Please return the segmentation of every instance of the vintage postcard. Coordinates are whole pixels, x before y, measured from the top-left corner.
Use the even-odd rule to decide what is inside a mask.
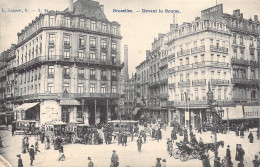
[[[43,167],[166,167],[259,167],[260,161],[260,0],[252,0],[121,0],[0,0],[0,167],[26,167],[30,166]]]

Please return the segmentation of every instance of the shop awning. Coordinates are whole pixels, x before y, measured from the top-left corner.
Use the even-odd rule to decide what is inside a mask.
[[[134,109],[133,114],[134,115],[136,115],[140,109],[140,107],[138,107]]]
[[[226,107],[222,108],[224,109],[224,116],[222,118],[223,120],[227,120],[227,116],[228,114],[228,119],[230,120],[234,120],[245,119],[243,112],[243,107],[241,106],[237,106],[235,107]]]
[[[36,103],[25,103],[15,108],[14,111],[24,110],[24,111],[29,109],[39,104],[39,102],[34,102]]]
[[[251,119],[252,118],[260,118],[260,106],[244,106],[244,117],[247,118]]]
[[[60,105],[81,105],[80,102],[74,99],[61,99],[60,101]]]

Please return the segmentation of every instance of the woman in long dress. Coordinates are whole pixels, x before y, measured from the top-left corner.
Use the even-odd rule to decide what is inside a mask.
[[[45,146],[45,150],[49,149],[50,147],[50,140],[48,136],[46,136]]]

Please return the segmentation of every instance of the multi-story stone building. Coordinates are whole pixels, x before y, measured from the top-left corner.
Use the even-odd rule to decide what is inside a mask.
[[[51,11],[45,14],[41,14],[19,33],[15,56],[17,83],[14,94],[14,97],[9,99],[15,106],[15,119],[30,119],[37,120],[40,124],[54,120],[60,120],[64,122],[69,122],[78,121],[92,124],[105,123],[114,113],[120,93],[121,85],[119,78],[123,64],[120,60],[120,41],[122,38],[120,34],[120,26],[116,21],[111,22],[107,19],[104,13],[104,6],[95,1],[85,0],[79,0],[73,4],[71,0],[69,8],[62,12],[58,11]]]
[[[133,75],[131,78],[126,81],[125,80],[124,93],[124,108],[122,113],[123,117],[121,118],[126,119],[135,119],[135,117],[137,113],[136,107],[136,103],[137,91],[136,92],[137,86],[136,81],[136,77]]]
[[[168,113],[167,109],[168,93],[168,71],[167,52],[167,48],[165,34],[159,34],[157,39],[155,38],[153,43],[152,44],[152,49],[149,56],[149,76],[150,74],[149,87],[150,97],[148,101],[148,108],[149,112],[152,112],[152,114],[155,119],[152,120],[158,120],[162,122],[168,122]]]

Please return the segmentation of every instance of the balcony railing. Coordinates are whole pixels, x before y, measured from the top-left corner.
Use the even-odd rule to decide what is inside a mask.
[[[185,101],[180,101],[176,100],[178,101],[174,101],[174,106],[177,107],[189,107],[187,106],[192,107],[204,107],[208,105],[207,100],[191,100],[187,102]]]
[[[177,56],[180,57],[181,56],[185,56],[190,54],[190,49],[185,49],[187,50],[184,50],[177,52]]]
[[[102,64],[114,66],[123,67],[123,62],[119,61],[106,60],[106,61],[104,64],[103,62],[101,63],[100,59],[94,58],[96,59],[93,59],[82,57],[75,56],[65,57],[61,55],[57,55],[53,56],[40,56],[33,59],[29,61],[18,66],[17,69],[18,71],[24,69],[24,70],[29,67],[40,63],[49,62],[61,62],[78,63],[83,63],[98,64]]]
[[[182,82],[178,82],[178,86],[181,87],[190,86],[190,81],[180,81]]]
[[[205,45],[198,47],[196,47],[191,49],[191,54],[197,54],[195,53],[205,52]]]
[[[171,83],[167,86],[169,86],[169,89],[175,89],[176,88],[176,84],[175,83]]]
[[[163,99],[167,99],[168,97],[168,93],[165,93],[157,95],[158,98]]]
[[[250,66],[253,67],[259,67],[259,62],[257,61],[251,60],[250,62]]]
[[[232,78],[231,81],[232,84],[248,84],[249,82],[250,81],[246,78]]]
[[[228,48],[224,47],[220,47],[212,45],[210,45],[210,51],[215,52],[228,53]]]
[[[211,84],[214,85],[229,85],[229,80],[217,79],[211,79]]]
[[[167,107],[175,106],[174,105],[174,101],[167,101],[166,103]]]
[[[206,79],[200,79],[198,80],[193,80],[192,82],[192,86],[202,86],[206,85]]]
[[[247,65],[249,65],[249,61],[247,60],[242,59],[232,58],[231,61],[232,64],[243,65],[249,66]]]

